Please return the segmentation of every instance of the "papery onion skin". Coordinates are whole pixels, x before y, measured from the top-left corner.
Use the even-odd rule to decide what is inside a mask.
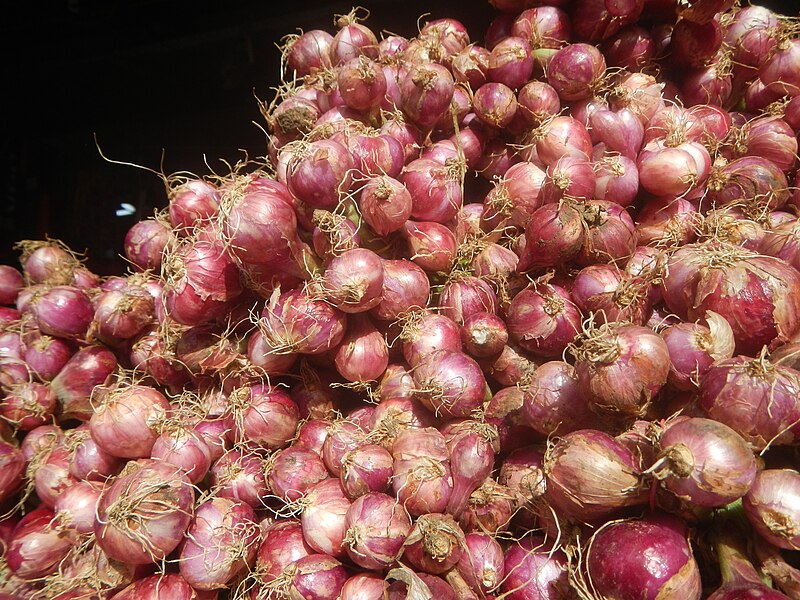
[[[159,600],[167,597],[179,600],[192,600],[199,598],[198,593],[182,576],[176,573],[165,573],[158,575],[151,575],[137,580],[113,596],[112,600]]]
[[[764,469],[758,473],[752,486],[743,499],[744,513],[755,530],[768,541],[777,547],[789,550],[800,550],[800,524],[798,510],[798,496],[800,492],[800,473],[793,469]]]
[[[345,555],[344,542],[347,526],[345,516],[351,504],[350,500],[346,496],[338,478],[329,477],[320,481],[308,488],[303,497],[303,511],[300,519],[305,540],[315,551],[337,557],[341,557]]]
[[[440,417],[467,417],[482,404],[486,394],[486,382],[479,365],[469,356],[461,352],[446,350],[435,350],[423,358],[416,366],[412,375],[418,390],[415,396],[430,410]]]
[[[700,392],[700,406],[708,416],[729,426],[759,451],[769,445],[795,444],[800,433],[800,373],[791,368],[772,364],[765,357],[755,358],[737,356],[715,363],[707,372],[701,383]]]
[[[461,557],[465,543],[464,533],[450,514],[429,513],[418,517],[404,543],[403,559],[409,563],[412,568],[430,574],[440,575],[454,567]]]
[[[663,476],[662,485],[677,496],[699,507],[722,507],[744,496],[751,487],[756,476],[756,460],[748,443],[731,428],[717,421],[696,417],[692,417],[675,422],[665,429],[660,438],[661,456],[667,466],[667,471]]]
[[[245,503],[223,498],[213,498],[197,507],[194,518],[186,533],[187,540],[182,546],[179,566],[181,575],[194,587],[201,590],[210,590],[224,588],[237,573],[251,563],[256,554],[259,531],[255,523],[256,515],[252,508]]]
[[[356,499],[348,509],[346,517],[348,528],[345,540],[347,553],[352,561],[363,568],[376,570],[387,568],[393,564],[411,530],[411,519],[403,507],[394,497],[378,492],[370,492]]]
[[[95,532],[99,545],[111,558],[133,564],[146,564],[162,560],[178,546],[192,518],[195,498],[194,490],[188,478],[174,466],[152,460],[142,460],[129,466],[104,492],[98,504]]]
[[[264,528],[256,555],[255,568],[258,574],[259,583],[268,586],[276,581],[287,567],[299,559],[314,553],[313,549],[307,545],[303,536],[302,526],[298,520],[290,518],[276,521]]]
[[[55,514],[47,508],[39,507],[26,514],[15,527],[10,541],[5,549],[4,556],[9,569],[22,579],[33,580],[56,572],[61,561],[65,559],[77,538],[76,534],[68,529],[59,530],[54,524]]]
[[[158,428],[170,409],[169,403],[159,391],[148,386],[130,385],[110,391],[105,398],[103,403],[91,417],[90,424],[93,439],[109,454],[122,458],[143,458],[148,457],[158,437]]]
[[[577,349],[575,366],[579,384],[588,396],[593,407],[611,413],[633,416],[642,416],[646,411],[651,400],[667,381],[670,363],[668,349],[663,339],[650,329],[646,327],[620,322],[602,326],[592,334],[582,339]]]
[[[582,318],[581,312],[572,300],[571,295],[562,287],[553,284],[535,285],[519,292],[513,298],[507,310],[506,321],[510,339],[523,349],[539,356],[548,357],[558,357],[575,338],[580,330]]]
[[[394,460],[394,476],[392,480],[392,487],[399,501],[412,516],[435,512],[445,512],[453,487],[453,480],[449,462],[449,455],[444,436],[434,428],[406,429],[400,432],[395,439],[391,450]]]
[[[632,451],[606,433],[596,430],[583,429],[565,434],[547,452],[544,465],[547,482],[545,496],[553,507],[563,515],[579,521],[590,522],[610,515],[623,507],[640,505],[646,502],[648,491],[644,485],[640,466]]]

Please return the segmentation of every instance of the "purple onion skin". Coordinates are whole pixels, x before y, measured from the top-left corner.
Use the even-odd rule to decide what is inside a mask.
[[[505,573],[504,555],[502,547],[494,537],[488,534],[479,532],[473,532],[465,534],[465,548],[456,566],[459,573],[465,581],[475,592],[484,594],[489,593],[503,580]]]
[[[333,557],[323,554],[313,554],[297,560],[291,568],[291,585],[288,596],[290,598],[299,598],[311,600],[336,600],[344,584],[348,578],[348,573],[344,566]]]
[[[643,518],[614,522],[599,530],[593,538],[586,559],[587,574],[594,588],[601,596],[621,600],[655,600],[663,598],[679,598],[687,600],[700,600],[702,591],[700,573],[687,538],[687,532],[682,521],[670,515],[657,514]]]
[[[751,487],[756,476],[756,460],[748,443],[731,428],[717,421],[698,417],[693,417],[678,421],[666,429],[660,439],[662,454],[669,461],[674,461],[670,474],[663,480],[663,485],[674,494],[696,506],[709,507],[722,507],[744,496]]]
[[[567,565],[567,559],[562,550],[552,550],[542,536],[534,535],[523,539],[512,545],[506,550],[504,564],[505,576],[501,588],[505,600],[560,600],[564,598],[570,598]]]
[[[764,538],[777,547],[789,550],[800,550],[800,473],[792,469],[765,469],[756,475],[754,483],[743,499],[744,512],[754,529]]]
[[[785,445],[794,444],[800,436],[800,372],[788,367],[766,363],[761,359],[742,356],[717,362],[710,368],[701,382],[700,406],[710,418],[728,425],[759,451],[768,445]]]
[[[568,433],[560,438],[547,452],[544,465],[547,482],[545,497],[558,513],[565,517],[584,522],[591,522],[608,516],[622,508],[644,504],[647,500],[647,490],[643,484],[639,461],[630,449],[605,432],[589,429],[584,429]]]

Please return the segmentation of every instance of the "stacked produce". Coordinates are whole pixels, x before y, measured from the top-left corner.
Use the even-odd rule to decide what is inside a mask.
[[[337,18],[335,31],[303,31],[285,40],[285,81],[274,100],[261,105],[269,134],[263,159],[237,165],[227,177],[166,177],[168,209],[133,226],[124,241],[129,273],[98,278],[81,257],[54,240],[19,242],[20,268],[0,266],[0,483],[2,559],[0,598],[97,599],[506,599],[800,598],[800,200],[797,151],[800,126],[800,39],[795,21],[758,6],[738,7],[729,0],[559,0],[494,0],[498,12],[479,43],[455,17],[425,21],[414,39],[375,34],[355,12]]]

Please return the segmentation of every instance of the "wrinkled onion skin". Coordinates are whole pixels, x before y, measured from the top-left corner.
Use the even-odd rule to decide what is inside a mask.
[[[800,473],[792,469],[764,469],[757,474],[753,485],[743,499],[744,512],[751,524],[758,533],[775,546],[789,550],[800,550],[800,526],[798,508],[800,504]]]

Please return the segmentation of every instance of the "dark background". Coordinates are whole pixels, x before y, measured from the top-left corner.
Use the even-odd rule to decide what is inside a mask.
[[[280,53],[276,45],[287,34],[320,27],[334,33],[333,16],[349,12],[354,2],[231,0],[215,2],[171,0],[34,0],[3,9],[0,37],[4,62],[2,94],[5,98],[0,129],[0,263],[17,264],[18,253],[11,248],[16,240],[54,237],[89,255],[91,268],[102,274],[122,273],[125,264],[119,259],[126,230],[136,221],[167,205],[164,185],[157,176],[137,168],[110,163],[101,158],[94,136],[106,157],[170,173],[187,171],[202,175],[227,172],[226,162],[233,164],[245,156],[263,156],[266,151],[264,133],[254,123],[263,124],[256,98],[271,99],[279,78]],[[451,15],[465,23],[473,39],[480,41],[494,12],[485,0],[443,1],[373,0],[362,2],[372,13],[366,23],[376,32],[386,29],[410,37],[417,32],[419,16],[428,12],[427,20]],[[764,3],[782,12],[798,14],[798,0],[772,0]],[[115,210],[125,201],[138,208],[134,216],[116,217]]]

